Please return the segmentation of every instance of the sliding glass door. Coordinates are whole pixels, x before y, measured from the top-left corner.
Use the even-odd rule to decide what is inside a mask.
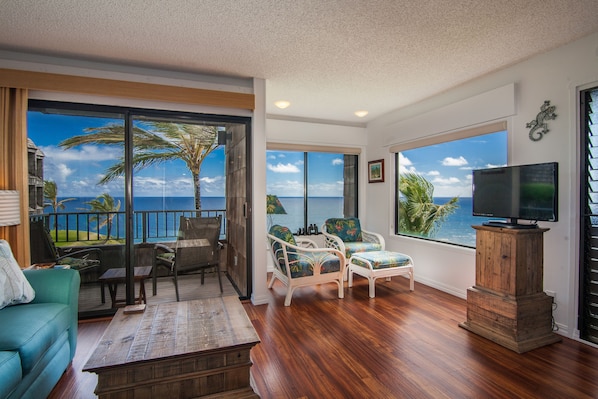
[[[132,303],[138,291],[133,280],[134,267],[149,266],[153,259],[139,255],[141,248],[149,248],[156,243],[171,245],[177,240],[180,216],[222,216],[220,240],[229,246],[226,192],[228,171],[226,145],[219,144],[218,136],[235,133],[234,137],[246,139],[250,118],[244,118],[31,100],[29,114],[31,219],[41,221],[60,254],[72,254],[84,248],[98,248],[98,252],[86,257],[95,267],[72,265],[80,269],[83,282],[80,300],[80,310],[82,317],[115,312],[109,291],[101,276],[109,269],[120,268],[125,283],[114,297],[124,303]],[[238,228],[233,241],[236,254],[234,260],[243,259],[243,273],[233,272],[239,262],[233,262],[231,271],[226,263],[221,271],[244,276],[234,282],[242,296],[250,295],[246,229],[240,235]],[[245,173],[233,177],[244,181],[233,185],[246,188],[236,192],[235,204],[241,202],[247,210],[247,179]],[[246,161],[246,146],[238,146],[234,154],[242,164]],[[40,245],[32,243],[32,259],[42,260]],[[61,263],[67,260],[55,259],[53,263]],[[52,263],[45,252],[46,263]],[[244,218],[248,215],[233,210]]]
[[[82,284],[79,307],[83,314],[98,314],[110,312],[110,296],[106,286],[99,283],[99,279],[109,266],[124,264],[125,224],[124,210],[125,184],[122,178],[108,179],[110,168],[124,159],[125,123],[124,114],[115,109],[90,107],[82,105],[75,107],[60,104],[31,102],[28,114],[29,190],[29,207],[31,222],[31,253],[32,263],[47,266],[54,264],[65,265],[79,270]],[[110,130],[109,139],[103,139],[98,132]]]

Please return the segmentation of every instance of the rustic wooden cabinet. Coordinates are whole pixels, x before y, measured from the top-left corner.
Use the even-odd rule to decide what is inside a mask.
[[[467,320],[459,325],[469,330],[519,353],[525,352],[561,340],[552,330],[552,298],[546,295],[543,289],[543,234],[549,229],[515,229],[485,226],[473,226],[476,231],[476,276],[475,285],[467,290]]]

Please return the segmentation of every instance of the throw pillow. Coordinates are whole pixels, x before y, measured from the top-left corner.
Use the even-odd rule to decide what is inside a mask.
[[[35,292],[21,270],[15,258],[7,241],[0,239],[0,309],[15,304],[31,302],[35,296]]]

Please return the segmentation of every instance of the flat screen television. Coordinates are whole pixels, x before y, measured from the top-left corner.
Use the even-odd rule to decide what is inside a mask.
[[[506,220],[491,220],[483,224],[486,225],[511,228],[536,228],[536,221],[545,221],[556,222],[558,218],[558,162],[532,164],[473,170],[472,192],[473,210],[473,216],[486,216],[491,218],[508,219]],[[518,220],[532,221],[533,223],[519,224]]]

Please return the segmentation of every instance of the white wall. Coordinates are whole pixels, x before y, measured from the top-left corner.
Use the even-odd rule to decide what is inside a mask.
[[[559,222],[540,224],[550,229],[544,236],[544,289],[557,292],[557,309],[554,314],[560,333],[574,338],[576,334],[578,257],[578,189],[579,185],[578,158],[578,93],[580,88],[598,84],[598,34],[593,34],[571,44],[537,56],[510,67],[455,88],[433,98],[383,116],[369,125],[367,131],[369,139],[367,153],[369,159],[384,158],[392,166],[393,157],[389,154],[388,145],[411,141],[418,136],[430,136],[495,120],[507,120],[509,133],[509,158],[511,164],[518,164],[559,161]],[[429,243],[394,235],[392,226],[394,199],[392,178],[388,178],[384,184],[368,185],[366,195],[368,228],[385,233],[387,248],[408,253],[414,258],[416,280],[464,298],[468,287],[475,283],[475,253],[473,249],[456,248],[450,245]],[[527,123],[536,117],[544,100],[550,100],[556,107],[557,119],[548,122],[550,131],[541,141],[533,142],[528,138]],[[506,112],[502,100],[488,101],[490,95],[514,84],[513,113]]]

